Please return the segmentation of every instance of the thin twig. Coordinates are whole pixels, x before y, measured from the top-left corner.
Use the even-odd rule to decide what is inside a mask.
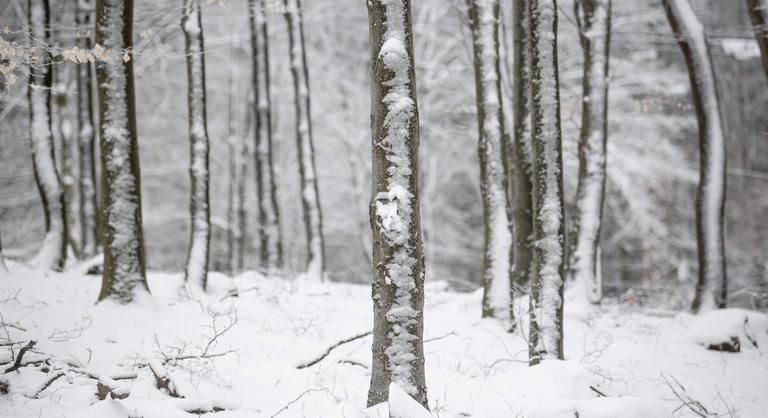
[[[313,366],[318,363],[324,359],[330,354],[332,350],[342,345],[365,337],[372,334],[371,330],[366,332],[347,338],[336,343],[327,348],[324,353],[314,359],[309,361],[303,362],[296,366],[297,369],[302,369]]]

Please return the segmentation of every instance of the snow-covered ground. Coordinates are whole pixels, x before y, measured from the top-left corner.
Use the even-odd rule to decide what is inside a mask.
[[[0,346],[0,383],[8,383],[8,394],[0,395],[0,416],[41,417],[188,417],[200,412],[224,409],[204,416],[221,417],[347,417],[388,416],[386,407],[364,409],[369,380],[370,335],[339,346],[317,364],[299,370],[296,366],[316,358],[334,343],[370,330],[373,321],[369,286],[308,283],[247,273],[234,279],[211,273],[208,293],[192,301],[181,295],[181,274],[150,273],[149,283],[153,296],[131,306],[95,302],[101,278],[72,271],[64,274],[34,271],[11,262],[11,274],[0,274],[0,311],[4,325],[0,330],[0,342],[15,341],[14,356],[30,339],[38,342],[21,360],[38,363],[3,374],[12,364],[13,357],[7,345]],[[433,281],[426,290],[425,337],[426,370],[431,412],[438,417],[574,417],[638,417],[695,416],[669,388],[698,401],[715,416],[768,417],[768,322],[765,315],[738,310],[697,318],[685,313],[645,311],[629,306],[610,305],[593,312],[566,300],[566,362],[549,361],[528,368],[525,335],[506,332],[496,320],[480,320],[480,293],[465,294],[448,291],[443,283]],[[735,324],[733,333],[741,335],[741,353],[710,352],[698,343]],[[164,363],[182,398],[175,398],[158,388],[147,363]],[[416,418],[422,416],[408,405],[409,398],[394,388],[390,417]],[[122,399],[97,400],[97,377],[130,395]],[[63,371],[63,375],[41,391],[43,384]],[[230,296],[235,287],[240,296]],[[740,326],[748,316],[748,327]]]

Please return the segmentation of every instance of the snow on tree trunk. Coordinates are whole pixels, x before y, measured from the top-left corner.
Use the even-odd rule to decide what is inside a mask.
[[[530,0],[531,67],[531,103],[533,162],[533,180],[532,184],[534,213],[533,225],[534,235],[534,253],[531,282],[530,313],[531,329],[529,333],[530,360],[533,365],[543,359],[563,358],[563,300],[565,247],[564,242],[564,205],[562,179],[562,154],[557,49],[557,9],[555,0]]]
[[[768,76],[768,0],[747,0],[747,6],[755,35],[757,41],[761,52],[762,62],[767,78]]]
[[[183,13],[181,25],[185,35],[185,53],[187,66],[188,120],[190,140],[190,186],[191,190],[190,209],[191,218],[190,238],[185,275],[185,281],[195,287],[206,290],[209,258],[210,230],[209,179],[209,143],[207,129],[206,110],[205,55],[200,0],[183,0]]]
[[[725,307],[727,299],[727,282],[725,261],[723,227],[726,181],[726,150],[719,110],[719,102],[711,57],[703,26],[699,21],[688,0],[663,0],[668,19],[684,55],[688,69],[691,86],[691,92],[698,122],[700,147],[700,168],[699,185],[696,198],[697,240],[699,267],[699,277],[692,306],[693,312]]]
[[[8,269],[5,263],[5,259],[3,253],[2,244],[2,240],[0,236],[0,272],[4,272],[7,273]]]
[[[532,240],[533,226],[531,124],[530,113],[530,14],[528,0],[517,0],[514,4],[513,26],[514,50],[514,89],[512,102],[514,127],[513,135],[514,145],[509,150],[510,174],[511,182],[510,204],[513,216],[514,247],[512,272],[513,280],[512,295],[524,291],[530,286],[531,264],[533,256],[533,244]]]
[[[92,81],[92,70],[91,63],[79,63],[77,67],[77,109],[80,174],[79,181],[81,225],[81,250],[83,258],[96,254],[98,239],[98,207],[96,193],[95,133],[94,129]],[[91,50],[91,36],[89,32],[91,24],[92,4],[89,0],[79,2],[79,9],[76,16],[78,31],[77,43],[79,48]]]
[[[371,383],[368,395],[368,406],[388,401],[390,383],[394,383],[424,406],[428,407],[424,367],[423,338],[424,259],[418,189],[418,162],[419,128],[414,66],[410,0],[369,0],[368,4],[372,70],[371,111],[372,149],[373,156],[370,213],[373,241],[373,259],[374,275],[372,289],[374,312]]]
[[[46,47],[50,44],[49,15],[49,4],[47,0],[28,0],[28,20],[30,35],[30,68],[28,94],[30,122],[30,139],[35,180],[42,200],[45,219],[45,236],[41,248],[32,261],[33,265],[45,269],[61,270],[66,262],[67,228],[63,189],[57,168],[54,153],[51,116],[51,91],[52,87],[51,56]]]
[[[259,204],[259,218],[260,266],[268,271],[282,267],[282,244],[281,240],[279,212],[273,162],[272,131],[272,123],[270,107],[270,82],[267,25],[264,0],[249,0],[253,70],[253,85],[256,121],[256,130],[255,141],[257,197]],[[301,115],[300,123],[305,120],[309,125],[308,96],[300,98],[306,105],[306,113]],[[300,25],[300,19],[296,10],[295,16],[288,20]],[[307,86],[306,69],[302,73],[304,78],[301,85]],[[308,135],[306,139],[311,148],[311,139]],[[317,196],[316,181],[314,186],[314,196]],[[314,160],[310,164],[314,173]],[[297,103],[297,112],[302,105]],[[302,135],[300,127],[298,135]],[[305,201],[305,208],[309,207]],[[304,139],[299,138],[302,144]],[[301,43],[303,49],[303,37]]]
[[[284,15],[287,22],[289,34],[291,68],[295,93],[296,126],[301,186],[301,192],[306,230],[308,254],[307,269],[307,276],[308,280],[322,281],[325,267],[324,242],[322,231],[322,216],[318,188],[318,182],[314,154],[310,115],[310,103],[308,75],[300,0],[285,0],[286,11]]]
[[[235,124],[235,103],[236,92],[232,78],[232,64],[230,64],[228,109],[228,134],[229,176],[227,222],[228,266],[230,274],[241,272],[244,266],[244,259],[246,218],[245,201],[245,176],[248,151],[243,135],[238,134]],[[248,132],[252,113],[252,106],[247,106],[246,117],[246,128],[243,132]]]
[[[606,178],[606,160],[609,52],[611,0],[578,0],[576,4],[584,59],[582,105],[582,122],[578,146],[579,164],[579,172],[574,220],[575,237],[574,250],[571,255],[570,272],[571,279],[584,287],[587,300],[591,303],[599,303],[602,297],[602,279],[598,273],[598,261]]]
[[[112,298],[121,303],[128,303],[141,294],[149,293],[146,278],[144,243],[142,223],[139,156],[136,130],[132,46],[133,0],[97,0],[96,11],[96,43],[105,49],[102,59],[97,62],[97,74],[99,90],[101,169],[103,194],[102,201],[104,261],[103,280],[99,299]]]
[[[76,257],[81,257],[81,245],[82,237],[80,199],[80,168],[79,137],[73,132],[69,102],[70,89],[70,63],[60,62],[53,68],[55,81],[52,89],[55,105],[55,123],[61,145],[61,175],[67,218],[66,222],[68,231],[67,239],[70,247]]]
[[[499,69],[499,0],[469,0],[469,16],[473,39],[473,43],[479,137],[478,146],[480,165],[480,180],[484,219],[484,256],[482,316],[499,318],[508,321],[512,312],[510,308],[511,298],[510,292],[511,278],[510,262],[512,243],[508,205],[507,174],[507,140],[504,134],[503,118],[501,104],[501,79]]]

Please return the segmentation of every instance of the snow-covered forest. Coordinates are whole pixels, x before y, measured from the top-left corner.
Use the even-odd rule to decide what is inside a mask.
[[[0,5],[0,417],[357,417],[361,418],[492,417],[768,417],[768,159],[768,0],[1,0]]]

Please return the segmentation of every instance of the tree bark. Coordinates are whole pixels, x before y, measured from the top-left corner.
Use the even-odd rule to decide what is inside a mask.
[[[608,112],[608,84],[611,0],[576,0],[576,18],[579,23],[580,36],[584,59],[583,69],[582,118],[578,149],[579,161],[579,172],[574,220],[575,239],[574,248],[569,265],[571,280],[584,287],[587,301],[594,304],[600,303],[602,296],[602,277],[598,274],[600,237],[602,222],[603,207],[605,198]]]
[[[388,401],[390,384],[398,385],[423,406],[428,407],[424,368],[423,335],[424,259],[418,188],[418,165],[419,125],[414,66],[410,0],[370,0],[368,4],[372,70],[371,79],[372,184],[370,210],[373,244],[372,252],[374,273],[372,289],[374,316],[371,383],[368,395],[368,406]]]
[[[209,259],[210,231],[209,170],[209,144],[206,113],[205,52],[201,13],[200,0],[183,0],[183,13],[181,25],[185,35],[185,53],[187,66],[188,94],[188,120],[190,140],[190,186],[191,190],[190,209],[191,220],[190,231],[190,240],[185,273],[185,281],[194,286],[206,290]]]
[[[268,271],[282,268],[282,248],[279,212],[273,162],[273,141],[271,111],[269,59],[267,28],[264,0],[249,0],[249,4],[253,66],[253,85],[256,121],[255,141],[257,197],[259,209],[260,266]],[[307,106],[306,123],[309,124],[308,95],[306,99]],[[304,70],[304,81],[306,84],[306,70]]]
[[[0,272],[4,272],[6,273],[9,271],[6,265],[2,246],[2,240],[0,236]]]
[[[145,294],[149,292],[146,280],[145,255],[142,222],[139,155],[136,128],[132,44],[133,0],[96,0],[96,43],[105,48],[104,59],[97,61],[97,75],[99,88],[100,134],[102,186],[102,200],[104,260],[103,280],[99,300],[110,297],[120,303],[129,303],[140,294]]]
[[[767,77],[768,77],[768,0],[746,0],[749,13],[756,39],[760,48],[763,67]]]
[[[236,117],[235,104],[236,92],[233,81],[232,68],[235,64],[230,62],[229,80],[228,115],[228,140],[229,166],[229,178],[227,224],[228,266],[230,274],[240,273],[244,267],[245,234],[246,224],[245,195],[245,183],[246,163],[248,155],[248,148],[245,143],[244,134],[237,131],[235,124]],[[252,115],[250,101],[246,109],[246,125],[242,132],[249,132]],[[230,48],[230,57],[234,56]]]
[[[555,0],[530,0],[531,66],[531,112],[533,156],[533,197],[534,211],[533,228],[535,242],[532,275],[530,318],[531,328],[529,333],[530,363],[535,364],[544,359],[563,359],[563,297],[565,265],[564,208],[562,173],[562,153],[557,48],[557,8]]]
[[[286,9],[284,16],[287,22],[289,33],[291,68],[295,93],[296,126],[301,186],[301,192],[306,230],[308,258],[307,265],[307,277],[311,280],[322,281],[325,268],[324,241],[322,230],[322,215],[318,187],[318,181],[315,162],[314,147],[312,137],[309,88],[308,75],[300,0],[284,0]]]
[[[510,261],[512,246],[511,225],[508,205],[507,164],[508,146],[504,128],[501,104],[501,80],[499,66],[499,0],[468,0],[471,32],[473,37],[473,43],[478,124],[478,149],[480,165],[480,181],[484,220],[484,255],[482,316],[500,318],[511,325],[511,268]]]
[[[715,82],[714,70],[704,28],[697,18],[688,0],[662,0],[670,24],[684,55],[691,84],[691,92],[699,129],[700,163],[699,184],[696,199],[696,215],[699,276],[695,294],[691,309],[695,312],[716,308],[725,308],[727,300],[727,281],[725,260],[723,226],[726,185],[726,150],[719,110],[719,100]]]
[[[66,259],[67,238],[68,234],[66,219],[66,213],[62,183],[58,171],[54,153],[53,138],[51,122],[52,59],[47,47],[50,43],[50,17],[48,0],[28,0],[28,21],[30,34],[32,38],[30,46],[30,69],[28,94],[30,121],[30,139],[35,180],[42,200],[45,219],[45,235],[42,246],[31,263],[41,268],[59,270],[63,269]]]

